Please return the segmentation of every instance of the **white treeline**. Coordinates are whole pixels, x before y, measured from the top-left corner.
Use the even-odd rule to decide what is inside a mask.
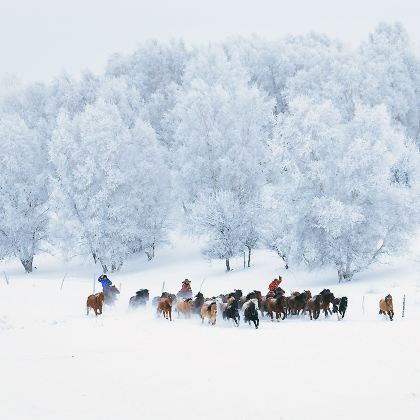
[[[222,260],[229,271],[232,257],[243,256],[244,266],[250,266],[253,249],[264,247],[275,251],[286,265],[303,263],[309,267],[334,266],[340,281],[349,280],[385,254],[402,253],[418,225],[420,198],[420,63],[401,24],[381,24],[355,49],[322,35],[291,36],[275,41],[253,38],[232,38],[224,42],[189,49],[180,41],[143,43],[133,54],[112,56],[103,75],[84,72],[78,80],[64,74],[47,84],[36,83],[25,87],[10,78],[0,86],[0,258],[18,257],[28,273],[38,252],[59,248],[67,256],[90,255],[104,272],[119,269],[130,255],[142,252],[151,260],[174,225],[188,226],[188,233],[205,237],[204,256]]]

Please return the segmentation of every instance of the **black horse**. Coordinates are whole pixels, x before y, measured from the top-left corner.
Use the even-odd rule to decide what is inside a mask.
[[[149,293],[148,289],[141,289],[136,292],[136,295],[131,297],[129,301],[129,306],[132,308],[136,308],[140,306],[145,306],[149,300]]]
[[[320,293],[321,297],[322,295],[321,310],[325,311],[324,312],[326,318],[328,315],[332,315],[332,312],[329,306],[331,303],[334,307],[334,302],[335,298],[333,293],[328,289],[323,289]]]
[[[259,320],[258,311],[256,306],[253,300],[248,300],[244,305],[245,309],[244,310],[244,321],[249,323],[249,325],[251,325],[251,321],[253,322],[256,329],[258,329],[259,324]]]
[[[228,320],[231,319],[233,320],[236,326],[239,326],[240,314],[239,316],[238,304],[237,300],[233,297],[231,297],[232,301],[228,304],[222,314],[223,318]]]
[[[193,300],[192,313],[200,315],[202,305],[204,304],[205,298],[204,300],[204,295],[200,292],[198,292]]]
[[[343,297],[341,298],[335,298],[333,302],[333,313],[336,313],[340,315],[342,319],[343,318],[344,318],[347,308],[348,304],[348,299],[347,297]]]

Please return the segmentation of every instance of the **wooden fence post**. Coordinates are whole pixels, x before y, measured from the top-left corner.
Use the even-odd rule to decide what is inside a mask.
[[[402,317],[405,317],[405,312],[406,300],[406,296],[404,293],[403,300],[403,304],[402,313]]]
[[[64,282],[67,276],[67,272],[66,272],[63,278],[61,283],[60,290],[62,290]]]

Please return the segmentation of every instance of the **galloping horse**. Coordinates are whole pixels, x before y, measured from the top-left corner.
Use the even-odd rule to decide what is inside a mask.
[[[391,321],[392,321],[394,316],[393,303],[392,297],[389,293],[385,298],[380,300],[379,303],[380,311],[379,309],[379,314],[383,314],[388,315]]]
[[[89,308],[91,308],[94,310],[96,317],[98,314],[102,314],[102,309],[105,297],[103,292],[98,293],[94,294],[88,296],[86,304],[87,310],[87,315],[89,315]]]
[[[137,308],[141,306],[145,306],[149,300],[149,293],[148,289],[141,289],[136,292],[136,295],[131,297],[129,301],[129,306],[132,308]]]
[[[121,293],[120,292],[115,285],[112,285],[108,287],[106,292],[104,294],[105,299],[104,302],[107,305],[112,306],[115,302],[117,299],[117,295]]]

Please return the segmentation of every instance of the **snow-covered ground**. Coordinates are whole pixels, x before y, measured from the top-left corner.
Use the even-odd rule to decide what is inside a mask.
[[[140,259],[130,261],[121,272],[110,276],[122,293],[114,309],[105,308],[103,316],[85,315],[85,297],[93,291],[93,275],[98,278],[99,272],[88,260],[63,263],[56,258],[43,256],[34,263],[40,268],[28,277],[16,262],[2,263],[0,271],[8,274],[9,284],[0,275],[0,420],[40,420],[195,419],[288,419],[292,420],[329,418],[352,419],[419,419],[420,413],[420,257],[415,251],[407,256],[376,266],[350,283],[338,285],[334,271],[283,270],[280,259],[266,251],[256,251],[252,268],[244,270],[239,259],[233,262],[234,271],[225,274],[223,262],[208,262],[200,256],[198,244],[182,236],[174,241],[175,245],[158,252],[156,259],[150,262]],[[138,288],[148,287],[152,296],[160,294],[163,280],[167,291],[176,292],[185,276],[192,280],[193,291],[197,291],[202,281],[204,294],[209,296],[239,288],[245,292],[255,289],[266,290],[268,282],[279,273],[285,277],[283,286],[287,291],[309,289],[316,293],[328,285],[337,296],[349,296],[349,306],[345,320],[338,322],[335,317],[310,322],[308,318],[287,319],[278,323],[263,320],[258,331],[242,323],[238,329],[220,319],[214,327],[203,325],[198,318],[184,319],[175,317],[173,322],[157,319],[151,307],[134,312],[128,311],[128,300]],[[393,295],[396,314],[394,323],[378,315],[378,299],[389,293]],[[406,295],[406,316],[401,318],[402,298]],[[65,272],[67,277],[59,289]]]

